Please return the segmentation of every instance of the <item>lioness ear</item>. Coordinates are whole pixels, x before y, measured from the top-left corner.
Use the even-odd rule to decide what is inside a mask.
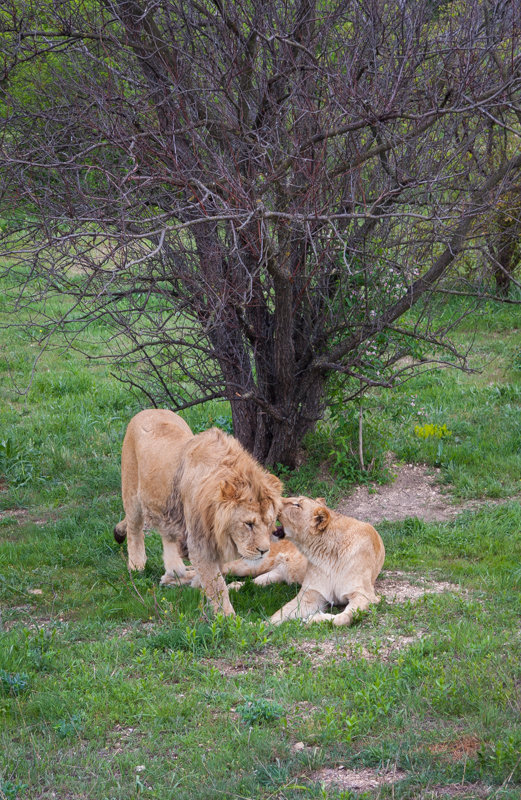
[[[315,497],[315,502],[316,502],[324,506],[326,505],[326,503],[325,499],[321,497],[317,497],[316,499]]]
[[[330,519],[330,513],[326,506],[320,506],[314,510],[313,515],[313,522],[316,529],[320,531],[324,531],[327,527],[329,523]]]

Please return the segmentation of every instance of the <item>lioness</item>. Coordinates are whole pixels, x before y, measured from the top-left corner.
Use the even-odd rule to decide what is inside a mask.
[[[143,570],[146,562],[143,527],[145,523],[156,528],[162,536],[165,571],[161,584],[176,584],[191,581],[203,588],[214,610],[229,615],[234,613],[221,572],[221,564],[239,556],[253,564],[266,555],[280,505],[282,485],[278,478],[265,471],[234,438],[215,428],[194,435],[185,421],[169,410],[148,409],[140,412],[129,422],[122,448],[122,495],[125,517],[114,529],[115,540],[122,542],[127,537],[129,569]],[[193,569],[187,569],[182,559],[182,549],[185,544]]]
[[[355,610],[365,608],[381,599],[375,594],[374,585],[384,561],[385,551],[381,537],[371,525],[345,516],[328,509],[321,500],[313,500],[306,497],[282,498],[282,509],[278,514],[286,536],[296,544],[308,561],[308,565],[299,594],[273,615],[270,620],[274,625],[291,618],[301,618],[309,622],[331,620],[336,625],[351,625]],[[341,605],[349,603],[343,611],[337,614],[324,613],[324,609],[330,604]]]
[[[302,584],[308,565],[308,560],[291,541],[284,539],[272,541],[268,554],[256,564],[247,563],[244,559],[239,559],[226,563],[223,568],[223,573],[242,577],[252,576],[256,585],[265,586],[275,583],[297,583]],[[244,585],[238,581],[228,585],[229,588],[239,589]]]

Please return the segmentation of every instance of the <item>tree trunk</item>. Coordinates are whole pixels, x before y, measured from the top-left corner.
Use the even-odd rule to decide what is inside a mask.
[[[505,231],[500,236],[497,255],[497,263],[494,270],[494,275],[497,294],[503,297],[507,297],[510,289],[512,274],[516,266],[516,256],[518,241],[514,231],[509,232]]]
[[[319,376],[303,398],[300,381],[294,381],[291,394],[281,399],[271,414],[263,409],[256,400],[240,401],[236,400],[232,405],[237,410],[234,419],[234,433],[239,440],[254,456],[259,462],[269,467],[279,464],[292,469],[296,467],[304,436],[323,415],[325,379]],[[251,419],[255,418],[254,443],[251,447]]]

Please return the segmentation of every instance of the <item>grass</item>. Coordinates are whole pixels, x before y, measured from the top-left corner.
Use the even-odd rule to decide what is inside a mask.
[[[397,459],[439,465],[440,477],[457,497],[506,500],[439,525],[413,519],[379,526],[387,550],[386,569],[453,582],[460,590],[401,604],[383,601],[346,630],[290,624],[272,629],[267,617],[295,594],[295,586],[256,587],[251,581],[233,599],[238,616],[232,620],[209,616],[196,589],[160,588],[161,550],[158,536],[147,537],[148,565],[143,575],[128,577],[123,549],[113,541],[112,526],[120,518],[119,453],[125,426],[140,404],[96,362],[85,362],[72,352],[49,351],[40,362],[31,383],[31,356],[38,351],[29,333],[1,329],[0,439],[0,800],[76,800],[288,798],[440,798],[439,786],[466,797],[518,798],[521,790],[521,636],[521,508],[517,499],[521,474],[520,370],[521,336],[517,310],[499,308],[469,324],[460,337],[475,335],[477,352],[486,365],[482,374],[439,373],[422,376],[393,392],[366,399],[367,450],[392,450]],[[325,458],[345,444],[326,423],[307,441],[308,461],[299,471],[283,474],[288,491],[325,494],[333,504],[357,476],[356,469],[339,469],[336,477],[323,467]],[[348,769],[397,767],[407,776],[397,783],[358,792],[320,784],[320,769],[340,765]],[[200,429],[227,411],[218,405],[192,412],[187,421]],[[415,425],[446,425],[451,436],[420,438],[413,429]],[[102,348],[103,332],[92,330],[92,351]],[[349,421],[342,435],[356,435],[356,412]]]

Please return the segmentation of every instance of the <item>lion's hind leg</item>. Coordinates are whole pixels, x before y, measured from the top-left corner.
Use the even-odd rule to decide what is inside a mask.
[[[321,593],[312,589],[301,589],[296,597],[287,603],[270,618],[271,624],[279,624],[284,621],[291,619],[300,619],[305,620],[316,615],[327,607],[328,603]]]
[[[125,519],[126,527],[128,558],[128,566],[129,570],[136,570],[140,571],[144,570],[146,563],[146,556],[143,525],[144,521],[141,507],[137,506],[132,511],[132,513],[128,513]]]
[[[194,578],[196,573],[193,567],[185,565],[181,553],[181,547],[178,535],[162,530],[161,534],[163,546],[163,558],[165,570],[160,582],[161,585],[168,585],[175,586],[189,584]]]

